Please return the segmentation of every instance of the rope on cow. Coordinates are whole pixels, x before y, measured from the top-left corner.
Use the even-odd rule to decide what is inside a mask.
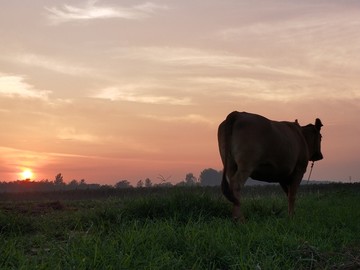
[[[308,179],[307,183],[308,185],[311,176],[315,161],[312,161],[311,168],[310,170]]]

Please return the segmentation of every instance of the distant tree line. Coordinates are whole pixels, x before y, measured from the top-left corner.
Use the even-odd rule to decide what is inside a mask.
[[[211,168],[203,170],[198,178],[195,177],[193,173],[187,173],[181,182],[174,184],[170,181],[171,176],[166,178],[161,175],[158,178],[161,183],[154,183],[149,177],[144,180],[139,180],[134,187],[128,180],[119,180],[113,185],[90,184],[86,183],[85,179],[78,180],[74,179],[67,183],[66,184],[61,173],[57,174],[53,180],[30,181],[30,179],[13,181],[11,182],[0,182],[0,192],[20,192],[43,191],[75,190],[98,189],[112,189],[135,188],[165,187],[178,186],[215,186],[220,185],[222,177],[222,172]]]
[[[135,187],[138,188],[160,187],[183,186],[218,186],[221,184],[222,176],[222,171],[218,171],[212,168],[208,168],[203,170],[200,174],[199,178],[196,178],[193,173],[187,173],[184,179],[178,183],[174,184],[170,181],[170,177],[165,177],[161,175],[157,177],[160,181],[160,183],[153,183],[152,179],[147,178],[143,181],[142,179],[137,182]],[[113,186],[116,188],[128,188],[132,187],[131,183],[127,180],[120,180]]]
[[[55,176],[54,180],[47,180],[49,179],[38,181],[31,181],[30,179],[13,181],[9,182],[0,182],[0,192],[18,192],[41,191],[52,191],[65,190],[88,189],[97,189],[106,187],[106,185],[94,184],[90,184],[86,183],[84,179],[79,181],[74,179],[67,183],[64,182],[63,177],[61,173],[60,173]]]

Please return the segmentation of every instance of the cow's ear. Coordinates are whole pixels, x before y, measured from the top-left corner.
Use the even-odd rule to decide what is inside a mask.
[[[315,122],[315,126],[319,131],[323,125],[320,119],[318,118],[316,118]]]

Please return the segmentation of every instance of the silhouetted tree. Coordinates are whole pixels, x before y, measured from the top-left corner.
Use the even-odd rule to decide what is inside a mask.
[[[144,183],[145,187],[152,187],[152,181],[148,178],[145,179],[145,185]]]
[[[60,173],[56,175],[54,182],[54,184],[60,186],[60,185],[64,185],[65,184],[63,178],[62,174]]]
[[[131,187],[131,185],[129,181],[127,180],[121,180],[117,182],[114,186],[115,188],[119,189],[123,188],[127,188]]]
[[[69,189],[77,189],[79,185],[78,181],[75,179],[73,179],[68,185]]]
[[[144,181],[143,180],[139,180],[137,183],[136,187],[139,188],[145,187],[144,186]]]
[[[216,171],[215,169],[209,168],[208,169],[204,169],[200,174],[199,181],[201,186],[217,186],[221,184],[222,176],[222,172],[220,171]]]
[[[193,173],[187,173],[185,177],[185,185],[190,185],[188,186],[196,185],[197,181],[197,180]]]

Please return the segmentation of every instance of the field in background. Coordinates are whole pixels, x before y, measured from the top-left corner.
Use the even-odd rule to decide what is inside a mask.
[[[301,187],[296,204],[296,216],[291,220],[286,215],[287,205],[286,198],[279,186],[246,187],[243,194],[243,207],[247,220],[247,224],[234,224],[230,218],[231,204],[224,199],[218,188],[193,187],[149,188],[118,190],[86,190],[42,193],[0,194],[0,265],[0,269],[262,269],[360,269],[360,184],[330,184],[328,185],[306,185]]]

